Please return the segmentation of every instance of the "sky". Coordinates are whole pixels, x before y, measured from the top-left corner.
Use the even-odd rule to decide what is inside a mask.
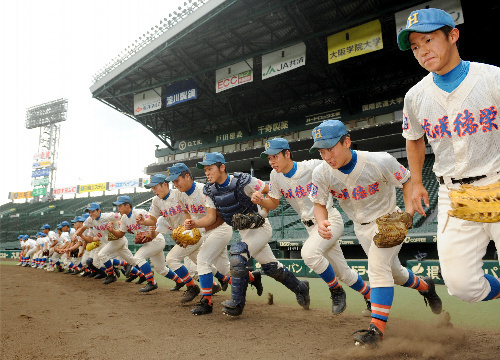
[[[80,184],[130,180],[148,176],[143,172],[146,166],[156,161],[154,151],[161,142],[140,124],[93,98],[89,90],[93,76],[124,49],[180,5],[185,0],[147,0],[143,1],[121,0],[17,0],[2,2],[1,28],[3,49],[0,61],[2,83],[0,96],[3,100],[0,137],[0,148],[2,155],[2,175],[0,179],[0,205],[9,202],[8,192],[22,192],[31,190],[33,155],[38,153],[39,128],[27,130],[25,126],[26,108],[63,98],[68,99],[67,121],[61,123],[59,151],[55,189]]]

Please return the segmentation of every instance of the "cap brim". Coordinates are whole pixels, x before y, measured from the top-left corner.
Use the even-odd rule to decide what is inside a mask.
[[[267,158],[270,155],[275,155],[283,151],[284,150],[290,150],[288,149],[279,149],[273,148],[275,149],[269,149],[261,153],[260,157],[263,159]]]
[[[150,183],[152,182],[149,183],[144,185],[144,187],[149,189],[161,183]]]
[[[417,25],[419,24],[411,26],[413,27],[405,29],[399,32],[397,39],[400,50],[405,51],[409,50],[411,48],[409,40],[409,36],[411,32],[428,33],[435,31],[445,26],[446,25],[440,24],[429,24]]]
[[[217,162],[207,161],[203,161],[205,162],[201,162],[197,163],[197,168],[200,169],[204,169],[204,166],[207,166],[215,164]]]
[[[340,137],[332,139],[319,140],[315,141],[313,145],[310,149],[309,152],[310,154],[314,153],[317,149],[327,149],[331,148],[336,145],[339,141]]]
[[[124,202],[118,201],[117,202],[113,202],[113,205],[119,206],[118,205],[124,204]]]
[[[175,174],[168,176],[166,179],[167,182],[173,181],[177,179],[180,175],[181,174]]]

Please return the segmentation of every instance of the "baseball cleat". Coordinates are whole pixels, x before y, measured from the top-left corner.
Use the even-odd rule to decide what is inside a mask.
[[[308,281],[306,280],[300,282],[304,285],[300,287],[303,288],[297,293],[296,294],[296,298],[299,305],[303,307],[303,309],[307,310],[309,309],[310,301],[310,297],[309,292],[310,286]]]
[[[222,289],[220,285],[215,283],[214,283],[212,287],[212,295],[213,295],[221,291]]]
[[[218,280],[221,286],[221,290],[225,292],[227,290],[229,283],[227,282],[221,281],[220,279]]]
[[[239,304],[235,304],[232,300],[225,300],[225,301],[221,303],[223,307],[222,310],[223,314],[227,315],[228,316],[233,316],[233,317],[241,315],[243,311],[243,307]]]
[[[96,273],[96,275],[92,278],[97,279],[102,279],[106,278],[106,275],[102,273]]]
[[[141,276],[137,282],[135,283],[137,284],[141,284],[147,281],[146,277],[145,276]]]
[[[209,304],[209,300],[207,298],[203,297],[202,298],[199,303],[195,308],[191,309],[191,313],[194,315],[201,315],[208,314],[212,313],[213,308],[213,304]]]
[[[137,278],[139,276],[137,275],[131,275],[124,281],[127,282],[131,282]]]
[[[180,301],[182,303],[186,303],[191,301],[200,293],[200,289],[198,285],[193,285],[195,286],[188,286],[186,290],[184,292],[183,296]]]
[[[117,281],[117,277],[113,275],[108,275],[103,281],[102,283],[106,285],[111,283]]]
[[[21,262],[20,262],[16,264],[16,266],[20,266],[24,264]]]
[[[353,333],[354,342],[355,346],[366,347],[366,346],[371,347],[376,347],[383,337],[383,333],[371,322],[369,330],[359,330]]]
[[[442,311],[442,302],[440,298],[437,294],[435,290],[435,285],[433,280],[429,277],[424,277],[420,280],[423,280],[428,285],[429,289],[426,291],[419,291],[419,292],[424,298],[426,305],[428,305],[431,309],[434,314],[440,314]]]
[[[263,292],[263,287],[261,279],[262,279],[261,272],[257,270],[252,272],[253,278],[254,276],[254,281],[250,282],[250,285],[256,288],[258,297],[259,296],[261,296]]]
[[[366,317],[371,317],[371,301],[365,298],[364,300],[365,300],[366,305],[366,309],[362,310],[362,315]]]
[[[131,269],[132,271],[132,266],[131,264],[127,264],[124,269],[124,276],[128,278],[130,275]]]
[[[158,287],[159,286],[155,283],[154,285],[152,282],[148,282],[145,287],[142,288],[138,291],[141,292],[149,292],[157,289]]]
[[[176,283],[174,287],[169,289],[171,290],[169,291],[179,291],[183,286],[184,288],[185,284],[184,282],[179,282],[181,283]]]
[[[342,313],[346,308],[346,294],[344,290],[341,286],[339,286],[335,288],[330,288],[332,303],[332,313],[336,315]]]

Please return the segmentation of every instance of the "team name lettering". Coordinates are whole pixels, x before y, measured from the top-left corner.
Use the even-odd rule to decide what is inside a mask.
[[[303,186],[299,185],[293,189],[280,189],[280,192],[284,198],[289,199],[298,198],[302,198],[308,196],[308,194],[312,192],[314,188],[316,193],[317,192],[317,188],[312,182],[307,184],[305,189]]]
[[[160,213],[163,217],[174,216],[178,214],[183,212],[182,210],[182,206],[178,205],[179,206],[173,206],[169,208],[162,210],[160,210]]]
[[[184,204],[185,210],[189,213],[197,213],[195,214],[201,213],[205,213],[205,207],[202,205],[198,205],[190,204],[192,205],[186,204]]]
[[[453,125],[453,132],[459,137],[476,134],[480,130],[483,132],[487,132],[499,129],[497,122],[496,124],[497,111],[495,106],[491,106],[491,107],[480,110],[479,115],[479,120],[476,119],[473,113],[466,109],[461,113],[458,114],[451,124],[449,123],[448,115],[438,119],[438,125],[433,126],[428,119],[423,119],[423,123],[421,125],[428,138],[433,139],[446,137],[451,138],[452,134],[450,129],[450,125]]]
[[[375,181],[375,183],[368,185],[366,188],[360,185],[356,186],[350,195],[348,189],[343,189],[339,191],[333,190],[335,189],[330,189],[330,192],[334,198],[341,200],[346,200],[350,198],[357,200],[365,199],[368,195],[373,195],[379,192],[379,183]]]
[[[141,225],[136,223],[135,224],[127,225],[127,227],[130,231],[135,230],[139,230],[141,229]]]

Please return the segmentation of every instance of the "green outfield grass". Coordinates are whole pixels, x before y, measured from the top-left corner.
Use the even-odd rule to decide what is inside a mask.
[[[451,315],[451,323],[461,327],[467,327],[500,330],[500,299],[485,302],[473,303],[467,303],[449,295],[444,285],[436,285],[436,289],[443,302],[443,309]],[[396,286],[394,302],[390,314],[390,318],[397,318],[421,321],[433,321],[437,318],[425,304],[422,296],[415,290]],[[298,306],[292,293],[281,284],[267,276],[263,276],[264,294],[259,298],[254,289],[249,288],[247,294],[247,300],[267,304],[268,294],[272,292],[275,304]],[[332,316],[330,294],[325,283],[320,278],[307,278],[310,284],[311,304],[310,309],[325,309],[325,316]],[[361,315],[361,311],[366,307],[362,295],[344,285],[347,295],[347,306],[346,313]],[[161,287],[170,288],[174,286],[174,282],[155,273],[155,278]],[[219,293],[213,301],[222,301],[230,296],[230,290],[224,293]],[[2,260],[0,265],[15,265],[18,261]],[[119,281],[123,281],[125,277],[121,276]]]

